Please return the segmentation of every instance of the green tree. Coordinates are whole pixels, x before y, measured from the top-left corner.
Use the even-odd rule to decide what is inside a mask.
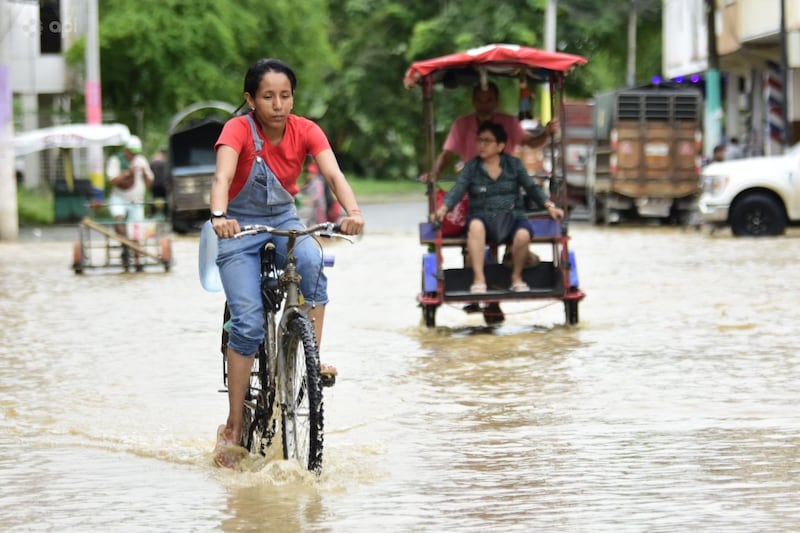
[[[648,83],[651,76],[661,72],[661,0],[631,0],[612,2],[600,0],[561,0],[559,4],[557,40],[559,49],[587,57],[589,64],[576,71],[572,86],[576,92],[587,97],[599,92],[607,91],[625,86],[625,79],[628,44],[626,38],[629,12],[634,9],[638,16],[636,68],[638,86]]]
[[[243,101],[243,77],[248,66],[261,57],[273,56],[285,59],[296,68],[301,82],[297,97],[297,107],[312,116],[323,113],[328,103],[328,93],[323,79],[337,62],[327,38],[327,2],[323,0],[308,1],[298,5],[290,0],[271,0],[268,10],[261,1],[203,0],[108,0],[100,4],[100,32],[102,87],[105,110],[140,134],[151,134],[164,139],[169,118],[176,112],[197,101],[213,99],[239,104]]]
[[[239,35],[257,31],[257,22],[247,10],[229,1],[207,0],[109,0],[101,3],[100,18],[101,74],[104,107],[135,131],[142,133],[150,127],[164,128],[171,115],[189,104],[206,99],[232,100],[233,95],[241,94],[242,58],[244,48]]]
[[[408,65],[406,57],[408,36],[419,16],[430,11],[431,2],[419,0],[402,3],[390,0],[332,0],[331,5],[331,38],[344,67],[328,80],[336,103],[320,122],[330,135],[343,167],[356,174],[384,179],[396,179],[414,176],[416,171],[414,146],[420,130],[415,96],[404,89],[401,78]]]
[[[421,91],[404,89],[401,78],[412,61],[448,54],[489,43],[508,42],[543,47],[545,0],[522,0],[461,2],[416,0],[272,0],[267,4],[259,0],[104,0],[100,7],[101,78],[105,112],[143,136],[163,144],[170,116],[189,104],[214,98],[236,104],[242,103],[242,79],[249,64],[262,57],[281,57],[294,67],[299,79],[294,111],[318,121],[327,133],[346,173],[383,179],[412,178],[420,171],[423,138]],[[603,0],[559,0],[557,50],[586,56],[591,62],[568,76],[567,90],[571,98],[589,98],[595,93],[624,85],[627,15],[632,6],[638,11],[637,70],[645,80],[660,70],[660,2],[656,0],[631,0],[608,3]],[[468,92],[437,89],[437,138],[440,143],[452,119],[470,109]],[[511,82],[502,86],[504,110],[512,112],[516,107],[516,86]],[[81,64],[83,50],[80,43],[69,52],[74,64]]]

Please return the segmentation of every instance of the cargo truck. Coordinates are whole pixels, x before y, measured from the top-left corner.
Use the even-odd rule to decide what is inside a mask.
[[[592,222],[609,224],[624,221],[657,220],[663,222],[684,224],[696,217],[698,200],[701,190],[700,173],[702,165],[702,94],[694,88],[652,87],[620,90],[596,96],[594,106],[594,144],[586,171],[585,196],[589,218]]]
[[[565,125],[562,133],[565,156],[568,207],[572,219],[584,219],[588,218],[585,181],[586,181],[586,169],[592,150],[594,141],[593,122],[593,115],[594,103],[574,101],[564,103],[563,110],[565,117]]]

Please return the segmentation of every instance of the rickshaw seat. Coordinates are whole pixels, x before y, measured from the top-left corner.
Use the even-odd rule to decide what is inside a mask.
[[[548,217],[530,218],[528,222],[531,227],[533,234],[530,242],[550,242],[562,235],[561,223]],[[420,243],[424,245],[435,245],[437,241],[436,229],[433,223],[429,222],[421,222],[419,226]],[[441,245],[445,247],[450,246],[466,246],[466,234],[454,237],[442,237],[441,241]]]

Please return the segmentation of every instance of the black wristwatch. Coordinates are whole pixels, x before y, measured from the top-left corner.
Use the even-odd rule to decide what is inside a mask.
[[[227,218],[227,214],[223,211],[219,210],[213,210],[215,211],[211,211],[211,219],[220,218]]]

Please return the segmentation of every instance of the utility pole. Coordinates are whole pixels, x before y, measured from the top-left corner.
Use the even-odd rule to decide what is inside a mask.
[[[714,147],[722,142],[721,126],[722,118],[721,95],[719,64],[719,59],[716,41],[716,0],[706,0],[707,42],[707,67],[705,80],[706,98],[705,106],[704,147],[706,155],[710,156]]]
[[[781,109],[784,134],[783,135],[783,148],[791,147],[791,129],[788,117],[788,105],[789,101],[788,94],[788,61],[786,23],[785,8],[785,0],[780,0],[780,37],[781,59],[781,72],[783,92],[782,97],[783,104]]]
[[[630,88],[636,84],[636,67],[637,37],[637,28],[638,18],[636,0],[631,0],[628,20],[627,35],[627,53],[626,76],[626,85]]]
[[[16,175],[15,171],[13,141],[14,136],[11,69],[10,61],[11,51],[10,32],[13,19],[9,0],[0,0],[0,241],[16,240],[19,234],[17,200]]]
[[[87,0],[88,14],[85,57],[86,65],[85,97],[86,105],[86,118],[88,124],[102,124],[102,105],[100,71],[99,36],[99,23],[98,0]],[[98,145],[93,145],[88,148],[89,168],[89,178],[93,188],[93,195],[96,200],[102,200],[104,195],[103,149]]]

